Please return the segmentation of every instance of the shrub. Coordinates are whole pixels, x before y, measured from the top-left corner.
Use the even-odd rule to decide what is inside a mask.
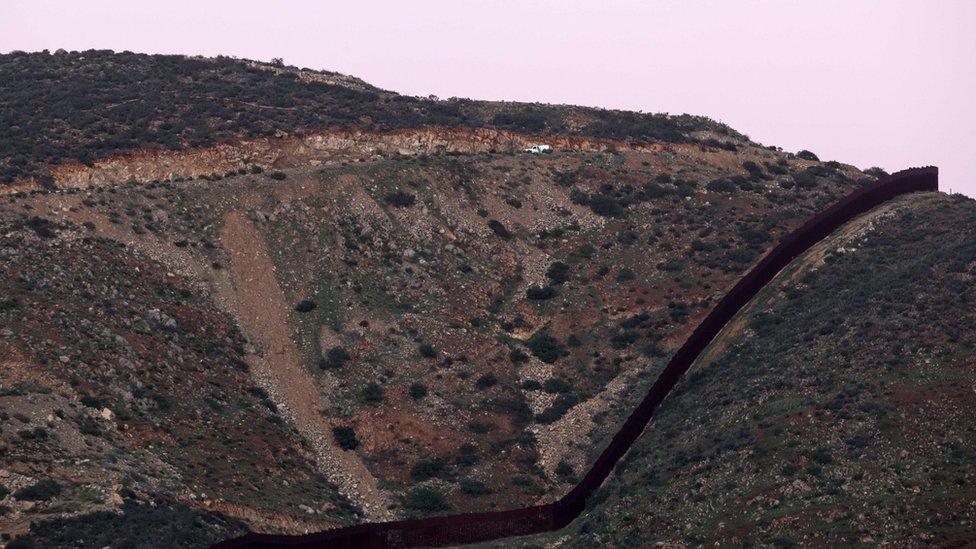
[[[472,479],[462,479],[459,483],[460,491],[466,495],[477,497],[488,494],[491,492],[483,482]]]
[[[526,291],[526,298],[533,300],[546,300],[555,297],[556,293],[555,289],[551,286],[546,286],[542,287],[538,286],[531,286]]]
[[[386,194],[385,199],[387,203],[393,206],[402,208],[414,205],[416,201],[416,197],[412,194],[400,190]]]
[[[676,189],[677,194],[682,197],[688,197],[696,195],[697,189],[695,183],[683,179],[679,179],[674,182]]]
[[[521,388],[526,391],[534,391],[539,390],[543,388],[542,384],[539,381],[530,379],[525,381],[521,384]]]
[[[278,171],[276,171],[269,174],[269,178],[276,180],[283,180],[287,177],[285,173]]]
[[[745,161],[742,165],[745,170],[754,178],[761,178],[763,175],[763,171],[762,167],[755,162],[751,161]]]
[[[413,383],[409,389],[409,393],[410,397],[414,400],[420,400],[427,396],[428,392],[426,385],[419,383]]]
[[[24,487],[13,493],[15,499],[25,501],[42,501],[52,499],[61,493],[61,487],[55,480],[45,479],[39,481],[33,485]]]
[[[310,312],[316,308],[316,303],[309,299],[305,299],[300,301],[296,304],[294,308],[296,312],[303,313]]]
[[[476,382],[476,387],[480,389],[486,389],[491,387],[497,384],[498,380],[496,375],[489,372],[479,377]]]
[[[545,362],[550,364],[555,362],[565,351],[564,346],[555,338],[550,335],[546,329],[537,332],[528,339],[526,343],[533,355]]]
[[[559,420],[563,415],[577,403],[576,397],[569,394],[560,394],[555,400],[551,406],[535,417],[536,422],[543,424],[549,424]]]
[[[561,460],[557,465],[554,471],[557,476],[564,481],[571,480],[574,475],[574,471],[571,465],[566,462]]]
[[[555,177],[555,181],[557,185],[565,187],[571,187],[576,181],[578,177],[578,172],[574,171],[568,171],[566,172],[558,172]]]
[[[465,467],[469,467],[478,463],[480,459],[476,452],[476,448],[474,444],[468,443],[463,443],[459,448],[459,454],[456,459],[458,466]]]
[[[468,429],[472,432],[478,434],[485,434],[494,429],[494,424],[486,422],[474,421],[468,422]]]
[[[494,219],[490,219],[488,223],[489,228],[498,236],[506,240],[510,239],[514,236],[508,230],[500,221]]]
[[[349,353],[341,346],[335,346],[328,350],[326,358],[323,359],[320,364],[323,369],[338,369],[345,365],[350,359]]]
[[[817,179],[815,175],[807,171],[804,171],[793,174],[793,181],[797,188],[804,189],[810,189],[817,186]]]
[[[611,196],[603,194],[594,194],[589,196],[588,205],[593,212],[599,215],[607,217],[622,217],[625,213],[623,208],[617,200]]]
[[[437,355],[436,349],[432,345],[428,343],[424,343],[419,346],[419,351],[420,355],[426,358],[435,358]]]
[[[80,398],[80,401],[84,406],[99,409],[105,407],[105,402],[101,399],[97,397],[89,395],[85,395]]]
[[[618,272],[615,280],[619,283],[626,282],[635,279],[635,273],[630,269],[626,267],[622,267]]]
[[[377,382],[371,382],[362,390],[361,397],[364,403],[374,405],[383,401],[383,390]]]
[[[890,174],[880,167],[872,167],[863,171],[865,174],[870,175],[877,178],[884,177]]]
[[[771,238],[767,231],[747,227],[739,228],[739,236],[748,244],[752,246],[759,246],[766,242]]]
[[[344,450],[353,450],[359,446],[359,441],[352,427],[342,426],[334,426],[332,430],[333,437],[337,444]]]
[[[416,482],[421,482],[432,478],[444,476],[447,472],[447,465],[441,458],[436,458],[431,460],[427,459],[422,459],[415,463],[410,472],[411,479]]]
[[[670,190],[655,182],[648,182],[643,185],[642,190],[646,199],[653,199],[665,197],[671,193]],[[670,176],[669,176],[667,182],[670,182]]]
[[[707,190],[715,192],[734,193],[738,187],[734,182],[727,178],[721,178],[710,181],[706,186]]]
[[[451,508],[441,492],[434,488],[426,487],[417,487],[410,491],[404,501],[404,506],[409,509],[420,512],[429,512],[446,511]]]
[[[18,435],[25,440],[43,440],[47,439],[48,435],[47,430],[42,427],[35,427],[37,428],[22,430],[18,431]]]
[[[802,150],[795,154],[797,157],[805,160],[814,161],[819,161],[819,158],[813,152],[806,150]]]
[[[510,351],[509,356],[510,360],[515,364],[519,364],[527,362],[529,358],[527,354],[518,348],[514,348]]]
[[[639,333],[635,331],[625,331],[615,334],[611,337],[610,342],[611,347],[618,350],[624,349],[636,342],[639,337]]]
[[[548,378],[542,385],[542,389],[548,393],[556,394],[569,392],[571,388],[570,384],[564,380],[557,378]]]
[[[570,269],[568,265],[560,261],[556,261],[550,265],[545,274],[553,284],[557,285],[562,284],[569,280],[570,276]]]

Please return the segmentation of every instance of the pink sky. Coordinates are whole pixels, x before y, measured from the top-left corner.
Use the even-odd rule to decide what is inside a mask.
[[[100,0],[77,2],[41,0],[2,0],[0,7],[0,51],[101,48],[153,53],[222,54],[266,60],[282,56],[288,64],[353,74],[381,87],[409,94],[567,103],[658,112],[702,114],[727,123],[758,141],[791,150],[810,149],[824,159],[893,170],[916,165],[940,165],[942,189],[976,194],[976,1],[821,0],[767,1],[562,1],[456,0],[375,2],[171,0],[165,2]]]

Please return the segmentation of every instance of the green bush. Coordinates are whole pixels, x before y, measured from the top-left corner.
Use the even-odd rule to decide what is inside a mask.
[[[545,300],[550,299],[556,296],[556,290],[551,286],[546,286],[542,287],[538,286],[531,286],[526,291],[526,298],[533,300]]]
[[[413,383],[409,389],[409,393],[410,397],[414,400],[420,400],[427,396],[428,392],[428,388],[424,384],[420,383]]]
[[[738,186],[731,180],[727,178],[719,178],[711,181],[706,185],[706,189],[714,192],[733,193],[738,190]]]
[[[412,194],[397,190],[397,191],[386,194],[385,199],[387,203],[393,206],[401,208],[409,207],[415,204],[417,198]]]
[[[499,221],[494,219],[490,219],[488,223],[489,228],[498,236],[506,240],[511,239],[514,235]]]
[[[490,372],[484,374],[477,379],[476,383],[476,387],[480,389],[486,389],[491,387],[497,384],[498,380],[496,375]]]
[[[622,217],[625,212],[622,206],[614,197],[603,194],[593,194],[588,197],[588,205],[593,212],[599,215],[607,217]]]
[[[802,150],[795,154],[797,157],[805,160],[814,161],[819,161],[819,158],[813,152],[806,150]]]
[[[630,281],[635,279],[636,277],[635,273],[630,269],[626,267],[622,267],[618,272],[615,280],[619,283]]]
[[[521,388],[526,391],[534,391],[539,390],[543,388],[542,384],[538,381],[529,379],[521,383]]]
[[[286,174],[280,171],[276,171],[269,174],[269,178],[276,180],[283,180],[287,178]]]
[[[446,511],[451,509],[444,496],[439,490],[429,487],[417,487],[409,492],[404,501],[404,506],[408,509],[420,512],[433,512]]]
[[[363,402],[370,405],[374,405],[382,402],[384,397],[383,390],[379,384],[375,382],[371,382],[361,391],[361,397]]]
[[[56,481],[48,479],[43,479],[32,485],[24,487],[16,491],[13,495],[15,499],[23,501],[43,501],[51,499],[55,497],[61,493],[61,487]]]
[[[552,405],[535,417],[535,421],[542,424],[549,424],[557,421],[579,401],[574,395],[568,394],[560,394],[555,400]]]
[[[300,301],[296,304],[294,308],[297,312],[301,313],[305,313],[314,310],[317,306],[315,302],[309,299],[305,299]]]
[[[429,343],[425,343],[420,345],[418,349],[421,356],[427,358],[435,358],[437,355],[436,349]]]
[[[571,384],[562,379],[552,377],[554,378],[549,378],[543,383],[541,387],[545,392],[553,394],[566,393],[572,390]]]
[[[541,329],[526,341],[526,344],[534,356],[547,363],[553,363],[564,354],[565,350],[564,346],[555,338],[550,335],[546,329]]]
[[[557,465],[554,471],[558,478],[564,481],[572,480],[574,473],[573,467],[565,461],[560,461]]]
[[[459,488],[462,493],[473,497],[477,497],[491,493],[487,486],[483,482],[472,479],[462,479],[459,483]]]
[[[519,348],[512,348],[509,354],[509,358],[513,364],[521,364],[526,362],[529,360],[529,356]]]
[[[350,360],[350,356],[344,348],[340,346],[335,346],[328,350],[326,358],[320,360],[320,367],[323,369],[339,369]]]
[[[410,474],[411,479],[416,482],[421,482],[433,478],[438,478],[447,474],[448,470],[446,462],[438,457],[434,459],[422,459],[416,462],[411,469]]]
[[[808,171],[803,171],[793,174],[793,181],[796,187],[800,189],[811,189],[817,186],[817,177],[812,173]]]
[[[332,428],[333,437],[337,444],[344,450],[353,450],[359,446],[359,441],[352,427],[342,426],[337,426]]]
[[[751,161],[745,161],[742,165],[745,170],[754,178],[761,178],[764,172],[761,166],[755,162]]]
[[[569,280],[570,276],[570,268],[567,264],[560,261],[556,261],[550,265],[545,274],[554,285],[562,284]]]
[[[459,448],[459,454],[456,459],[457,465],[463,467],[469,467],[476,464],[481,460],[477,454],[475,445],[470,443],[462,443]]]
[[[468,429],[472,432],[478,434],[485,434],[489,432],[495,428],[494,424],[487,422],[476,421],[472,421],[468,423]]]

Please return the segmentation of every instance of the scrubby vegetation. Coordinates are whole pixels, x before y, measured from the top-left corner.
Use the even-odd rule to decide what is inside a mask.
[[[653,115],[591,109],[511,104],[500,105],[467,100],[433,101],[387,93],[355,79],[331,73],[249,63],[225,57],[211,59],[90,50],[82,52],[31,53],[13,52],[0,57],[0,185],[19,177],[36,176],[44,165],[73,161],[89,165],[100,159],[144,148],[175,149],[207,145],[228,140],[275,135],[276,131],[294,132],[355,128],[379,130],[427,125],[486,126],[531,133],[568,133],[570,116],[586,119],[581,132],[597,137],[688,142],[690,132],[708,129],[732,135],[727,127],[700,117]],[[283,179],[286,174],[274,171],[272,179]]]
[[[691,545],[842,545],[872,543],[947,545],[972,539],[975,495],[972,472],[976,457],[971,429],[976,398],[968,388],[976,381],[972,367],[976,293],[969,281],[976,267],[976,202],[966,199],[932,195],[901,198],[891,214],[878,217],[864,230],[832,238],[822,267],[800,260],[785,271],[743,315],[748,327],[727,337],[710,359],[696,366],[663,405],[644,434],[561,546],[632,546],[666,540]]]
[[[222,502],[246,516],[250,527],[271,531],[294,520],[348,523],[389,508],[394,517],[519,507],[562,494],[640,395],[642,388],[719,295],[787,231],[870,177],[849,166],[803,160],[760,146],[706,119],[613,113],[572,107],[404,98],[341,75],[235,61],[90,53],[83,62],[78,54],[0,56],[0,70],[37,72],[31,80],[41,104],[78,92],[67,119],[60,106],[38,113],[34,128],[3,126],[0,148],[43,142],[12,175],[26,178],[92,149],[91,161],[143,147],[176,149],[250,137],[274,139],[337,128],[374,131],[437,125],[435,140],[465,126],[622,139],[586,150],[556,150],[550,155],[460,152],[468,143],[415,156],[348,150],[313,165],[249,164],[190,181],[129,181],[76,189],[8,194],[0,202],[0,354],[12,358],[0,371],[0,431],[18,450],[1,455],[2,467],[57,481],[63,492],[27,511],[15,497],[5,500],[16,516],[41,521],[49,507],[83,511],[95,503],[118,510],[115,485],[133,489],[142,504],[163,496],[196,503]],[[377,498],[346,501],[326,479],[344,480],[374,476]],[[0,117],[29,100],[15,90],[12,102],[0,94]],[[328,453],[365,468],[356,472],[337,470]]]

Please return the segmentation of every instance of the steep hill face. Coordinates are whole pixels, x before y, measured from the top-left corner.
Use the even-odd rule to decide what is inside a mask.
[[[974,542],[976,495],[973,463],[976,458],[974,341],[973,276],[976,263],[976,202],[959,196],[928,195],[904,197],[859,219],[790,265],[726,330],[657,412],[650,426],[595,499],[591,509],[566,532],[525,543],[558,546],[635,546],[653,543],[680,544],[842,545],[864,543],[963,545]]]
[[[759,146],[727,128],[703,119],[544,106],[403,98],[348,77],[244,62],[86,52],[79,54],[14,54],[0,58],[5,139],[9,185],[0,206],[0,414],[0,531],[53,543],[66,538],[98,540],[97,526],[111,516],[117,532],[167,532],[161,513],[199,526],[185,545],[230,536],[244,529],[295,534],[361,521],[524,506],[555,499],[582,473],[672,352],[713,303],[779,237],[872,176],[848,166]],[[522,145],[552,143],[553,154],[521,154]],[[17,79],[30,78],[38,94],[28,96]],[[192,123],[210,128],[210,139],[197,138]]]

